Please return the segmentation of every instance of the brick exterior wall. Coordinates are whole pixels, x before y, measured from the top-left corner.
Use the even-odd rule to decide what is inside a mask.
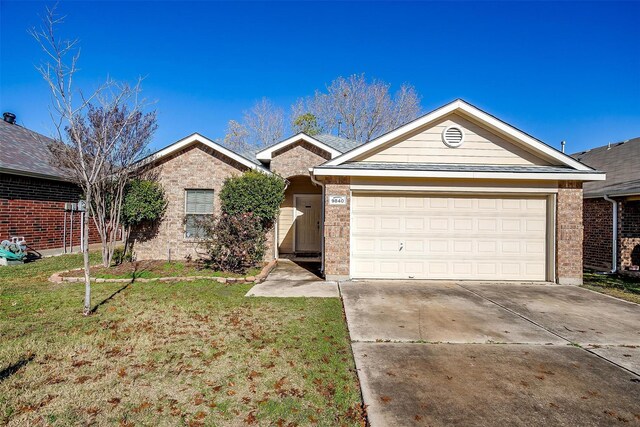
[[[185,228],[183,222],[185,214],[185,189],[213,189],[215,193],[214,210],[215,214],[219,214],[220,210],[219,194],[225,179],[231,176],[240,174],[248,168],[201,144],[197,144],[189,147],[166,158],[156,168],[158,179],[165,191],[168,203],[166,211],[162,220],[150,227],[132,232],[132,237],[134,244],[133,249],[137,259],[166,259],[181,260],[189,257],[196,258],[201,255],[201,251],[195,242],[184,237]],[[270,261],[273,257],[273,230],[267,234],[268,244],[265,260]]]
[[[330,154],[306,142],[302,141],[290,145],[274,153],[270,165],[270,170],[286,178],[294,176],[309,176],[309,168],[322,164],[331,158]]]
[[[24,237],[31,250],[38,251],[63,248],[64,244],[63,238],[65,213],[64,208],[65,203],[77,203],[81,198],[82,192],[76,185],[66,182],[50,180],[7,174],[0,174],[0,240],[4,240],[14,236]],[[74,212],[73,238],[71,243],[71,213],[67,212],[67,233],[66,242],[69,247],[72,242],[74,246],[80,245],[80,212]],[[92,226],[93,231],[90,235],[90,243],[99,242],[99,237]]]
[[[566,284],[577,285],[582,284],[583,264],[583,211],[582,182],[560,181],[558,187],[556,214],[557,225],[556,234],[556,276],[558,284]]]
[[[585,267],[604,271],[612,269],[612,243],[613,235],[612,231],[613,223],[613,207],[611,203],[601,198],[594,198],[590,199],[584,199],[583,208],[584,240],[583,239],[584,262]]]
[[[330,177],[325,180],[325,200],[324,239],[325,261],[324,259],[325,276],[328,280],[343,279],[348,278],[350,273],[350,206],[351,202],[350,191],[350,181],[348,177]],[[347,197],[347,201],[346,205],[329,205],[329,196],[341,196],[343,195]]]
[[[619,203],[618,240],[619,252],[618,250],[619,268],[625,270],[632,265],[640,265],[640,201],[636,201],[624,200]]]

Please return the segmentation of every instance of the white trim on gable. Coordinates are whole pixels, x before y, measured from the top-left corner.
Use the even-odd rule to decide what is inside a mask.
[[[577,172],[573,173],[539,172],[510,172],[488,171],[432,171],[410,170],[386,170],[333,168],[325,167],[326,163],[322,167],[309,169],[313,177],[324,176],[376,177],[399,177],[422,178],[451,178],[474,179],[496,179],[519,180],[564,180],[587,181],[598,181],[605,180],[606,176],[604,173],[595,171],[593,173]]]
[[[258,160],[267,162],[271,160],[273,153],[289,145],[302,140],[310,144],[330,153],[332,159],[342,154],[341,152],[304,133],[299,133],[291,137],[267,148],[257,153],[256,157]]]
[[[470,104],[462,100],[458,99],[390,132],[327,162],[322,166],[337,166],[353,159],[367,154],[389,142],[454,112],[459,112],[476,120],[491,129],[512,138],[528,148],[534,153],[557,161],[561,164],[583,171],[592,171],[594,170],[567,155],[551,147]]]
[[[271,172],[255,163],[245,158],[207,138],[195,132],[194,134],[182,139],[155,153],[145,158],[140,161],[141,165],[145,165],[158,160],[173,153],[191,145],[199,142],[213,150],[218,152],[249,168],[270,174]]]

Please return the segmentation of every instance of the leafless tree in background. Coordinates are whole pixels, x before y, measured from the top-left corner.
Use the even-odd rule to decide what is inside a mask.
[[[421,111],[420,98],[412,85],[405,84],[392,96],[390,92],[390,85],[380,80],[367,81],[363,74],[337,78],[328,86],[326,92],[316,91],[314,96],[298,100],[292,108],[294,118],[306,114],[310,114],[317,118],[319,127],[325,132],[341,129],[340,136],[358,141],[362,143],[367,142],[418,117]]]
[[[88,316],[91,312],[91,296],[89,254],[89,222],[92,217],[101,236],[103,263],[108,267],[112,258],[119,225],[123,185],[135,171],[133,166],[143,153],[156,127],[155,112],[144,113],[147,104],[141,97],[141,79],[132,86],[108,79],[91,93],[87,94],[76,88],[74,82],[79,56],[78,41],[58,39],[55,28],[63,22],[63,18],[56,15],[55,8],[48,8],[41,29],[32,29],[31,34],[44,50],[46,60],[37,68],[49,86],[51,97],[50,113],[57,132],[56,142],[51,147],[51,152],[57,165],[67,170],[70,178],[83,190],[87,208],[84,213],[83,250],[85,281],[85,296],[83,313]]]
[[[245,153],[251,148],[248,141],[249,135],[248,131],[244,125],[234,120],[230,120],[228,123],[227,129],[223,144],[228,148],[236,152],[241,153]]]
[[[229,121],[227,132],[224,141],[228,148],[239,148],[241,152],[251,149],[266,147],[280,141],[284,134],[284,114],[283,110],[279,108],[266,98],[262,98],[260,101],[256,102],[252,108],[244,112],[242,123],[233,120]]]

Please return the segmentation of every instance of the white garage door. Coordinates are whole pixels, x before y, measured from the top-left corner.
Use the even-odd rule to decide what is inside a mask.
[[[354,195],[352,202],[351,241],[351,275],[355,278],[391,278],[489,280],[546,280],[546,243],[547,203],[544,197],[532,198],[492,196],[488,197],[449,197],[427,196],[367,195]]]

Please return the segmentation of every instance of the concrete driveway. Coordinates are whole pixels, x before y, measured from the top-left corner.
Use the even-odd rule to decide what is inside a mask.
[[[640,306],[576,287],[550,285],[501,283],[369,281],[341,283],[340,287],[364,398],[371,426],[404,425],[608,425],[613,424],[640,425]]]

